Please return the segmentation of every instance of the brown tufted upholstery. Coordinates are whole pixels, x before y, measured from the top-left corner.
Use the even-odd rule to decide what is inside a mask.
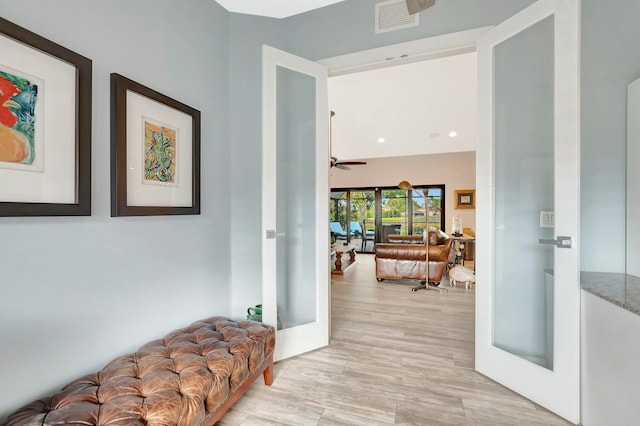
[[[26,425],[75,425],[134,426],[138,425],[173,426],[213,425],[251,383],[264,372],[266,385],[270,385],[272,360],[275,343],[275,331],[272,327],[251,321],[236,322],[222,317],[213,317],[167,334],[164,338],[147,343],[136,352],[114,359],[99,372],[85,376],[70,383],[55,395],[31,403],[9,416],[5,426]]]
[[[405,279],[426,282],[427,246],[422,242],[422,236],[389,236],[389,240],[395,243],[382,243],[376,245],[376,277],[380,282],[384,279]],[[429,269],[428,281],[432,283],[440,283],[446,270],[452,246],[452,240],[448,235],[439,230],[432,229],[429,233],[429,245],[428,249]]]
[[[402,235],[392,234],[387,236],[388,243],[405,244],[424,244],[424,240],[422,235]]]

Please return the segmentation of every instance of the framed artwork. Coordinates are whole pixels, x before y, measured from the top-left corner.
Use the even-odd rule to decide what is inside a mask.
[[[475,209],[475,190],[471,189],[466,190],[455,190],[455,209]]]
[[[113,72],[111,76],[111,216],[186,215],[200,214],[200,111]]]
[[[92,64],[91,60],[4,19],[0,18],[0,115],[0,212],[0,216],[74,216],[91,214],[91,166]]]

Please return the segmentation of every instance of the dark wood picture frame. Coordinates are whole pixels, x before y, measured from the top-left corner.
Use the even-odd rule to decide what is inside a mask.
[[[200,111],[116,73],[111,73],[111,216],[190,215],[200,215],[200,162],[201,116]],[[191,207],[180,207],[160,205],[146,206],[128,205],[127,183],[127,146],[129,142],[127,135],[127,122],[128,92],[135,93],[180,112],[191,116],[192,147],[191,182]]]
[[[12,202],[0,200],[0,216],[91,216],[91,128],[92,106],[92,64],[91,60],[7,20],[0,17],[0,34],[19,43],[72,66],[76,69],[75,78],[75,113],[69,118],[74,120],[75,136],[75,203],[23,202]]]
[[[466,189],[464,190],[455,190],[455,209],[475,209],[475,189]]]

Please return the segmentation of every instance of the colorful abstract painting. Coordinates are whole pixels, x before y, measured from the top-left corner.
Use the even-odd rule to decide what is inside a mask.
[[[0,161],[31,165],[36,157],[35,146],[35,111],[38,94],[38,86],[27,79],[8,72],[0,71]]]
[[[167,126],[144,119],[144,154],[143,158],[144,164],[144,183],[155,184],[177,184],[176,167],[177,141],[177,130]]]

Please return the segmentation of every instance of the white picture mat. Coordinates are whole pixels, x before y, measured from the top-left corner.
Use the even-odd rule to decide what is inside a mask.
[[[128,89],[126,98],[127,156],[127,206],[189,207],[193,205],[192,193],[192,170],[193,158],[192,154],[193,144],[192,124],[193,120],[192,116],[141,95]],[[150,118],[159,122],[165,123],[178,130],[179,139],[177,144],[179,151],[177,159],[178,186],[142,185],[144,169],[143,156],[144,130],[143,117]]]
[[[0,182],[7,183],[0,186],[0,202],[38,202],[64,204],[73,204],[77,203],[76,186],[76,67],[30,47],[17,42],[10,38],[0,34],[0,47],[2,65],[6,66],[41,79],[46,87],[46,97],[42,90],[38,95],[44,111],[44,123],[36,121],[36,132],[44,132],[44,167],[42,173],[30,172],[19,170],[0,169]]]
[[[44,160],[45,156],[44,147],[44,93],[45,95],[44,81],[39,78],[8,66],[2,63],[0,58],[0,71],[2,71],[29,80],[31,85],[37,85],[38,90],[35,107],[34,140],[34,149],[36,153],[34,158],[32,164],[27,164],[7,162],[0,161],[0,169],[7,169],[36,172],[44,172]]]

